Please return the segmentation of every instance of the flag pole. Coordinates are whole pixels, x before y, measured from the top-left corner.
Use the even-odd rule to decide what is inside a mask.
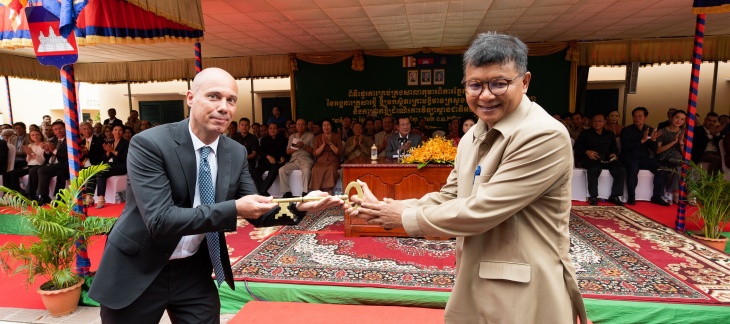
[[[694,54],[692,60],[692,69],[688,103],[688,111],[689,119],[687,122],[687,129],[684,148],[684,161],[681,170],[679,199],[675,224],[675,230],[682,232],[685,230],[686,199],[687,195],[686,180],[687,172],[689,169],[689,162],[691,159],[693,145],[692,145],[696,123],[696,109],[699,80],[703,51],[703,43],[706,14],[698,14],[696,20],[696,26],[694,42]]]

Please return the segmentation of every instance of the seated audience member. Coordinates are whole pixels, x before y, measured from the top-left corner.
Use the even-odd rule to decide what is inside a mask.
[[[52,121],[50,115],[43,115],[42,118],[42,124],[46,124],[50,125]]]
[[[136,134],[133,128],[125,126],[124,128],[123,135],[123,139],[129,142],[134,135]]]
[[[247,156],[247,160],[249,169],[249,173],[252,174],[256,166],[256,160],[259,148],[259,142],[257,136],[249,132],[251,128],[249,119],[244,117],[240,119],[238,125],[240,130],[239,135],[236,139],[238,142],[246,148]]]
[[[81,160],[81,167],[84,168],[93,165],[97,165],[105,161],[105,154],[104,145],[105,141],[99,137],[95,136],[91,124],[85,122],[80,124],[79,128],[82,139],[80,144]]]
[[[352,126],[353,135],[347,139],[344,149],[345,161],[361,156],[365,157],[369,157],[370,155],[371,148],[373,144],[373,140],[369,137],[363,134],[363,125],[359,122],[355,121]]]
[[[583,115],[583,121],[582,126],[583,124],[583,130],[591,129],[591,119],[587,117],[589,116]]]
[[[258,123],[253,123],[251,126],[251,131],[252,135],[256,136],[257,140],[260,139],[260,126],[262,126]],[[267,132],[268,134],[268,129]]]
[[[383,120],[380,118],[376,118],[378,117],[374,118],[373,127],[374,125],[374,133],[376,134],[382,131],[383,129]]]
[[[418,134],[421,135],[422,141],[426,141],[428,139],[429,135],[429,131],[427,125],[426,119],[422,117],[418,120],[417,126],[418,125],[414,130],[413,128],[413,132]]]
[[[614,110],[609,113],[606,122],[605,129],[609,130],[609,131],[613,132],[616,137],[616,138],[620,138],[620,134],[623,126],[620,123],[619,118],[620,120],[620,115],[618,111]]]
[[[28,127],[29,132],[31,130],[36,130],[40,132],[41,132],[41,130],[39,126],[35,124],[30,124]],[[31,141],[32,143],[32,140]]]
[[[146,120],[142,120],[140,123],[140,132],[148,129],[152,128],[152,125],[150,121]]]
[[[66,182],[69,178],[67,145],[65,137],[66,133],[65,128],[65,123],[62,121],[54,121],[52,127],[54,134],[53,142],[43,143],[45,160],[48,164],[34,168],[29,171],[29,178],[28,193],[36,195],[33,197],[41,204],[50,203],[51,198],[48,194],[49,186],[51,178],[56,177],[56,185],[53,192],[54,197],[61,189],[65,187]]]
[[[667,127],[668,126],[672,123],[672,117],[675,111],[677,111],[677,109],[675,108],[669,108],[667,112],[667,120],[664,121],[659,123],[657,127],[657,130],[660,130]]]
[[[447,125],[448,133],[445,138],[455,141],[460,138],[459,133],[459,119],[455,118],[454,117]]]
[[[314,127],[316,123],[312,120],[311,120],[307,122],[307,132],[308,132],[314,135]]]
[[[10,143],[15,137],[15,131],[12,129],[3,129],[1,133],[2,138],[6,143]]]
[[[681,167],[684,161],[683,157],[684,147],[684,137],[686,114],[683,110],[675,110],[671,118],[672,122],[670,125],[660,130],[660,135],[657,139],[657,159],[668,169],[673,170],[673,172],[667,172],[666,189],[672,192],[674,202],[677,203],[679,196],[679,176],[681,171]]]
[[[296,124],[297,123],[292,123],[287,126],[288,128],[287,132],[286,133],[287,138],[293,134],[297,133]]]
[[[375,119],[371,117],[372,118],[367,118],[364,125],[365,129],[363,133],[363,135],[369,137],[373,142],[376,134],[374,125],[374,121]]]
[[[113,142],[102,144],[105,152],[104,157],[105,162],[109,164],[109,169],[96,175],[95,181],[90,181],[87,185],[85,193],[88,201],[90,195],[92,200],[94,189],[96,189],[97,202],[96,209],[104,208],[106,202],[105,198],[107,179],[113,176],[126,175],[127,171],[126,163],[129,144],[123,137],[124,127],[115,124],[112,131],[114,139]]]
[[[597,114],[592,117],[591,123],[593,128],[583,131],[578,137],[574,145],[574,150],[581,167],[587,169],[587,177],[590,205],[597,205],[598,199],[598,180],[602,169],[607,169],[613,178],[613,182],[610,195],[607,201],[620,206],[624,206],[619,197],[623,194],[626,171],[618,160],[618,152],[614,133],[605,129],[605,120],[602,114]]]
[[[97,122],[97,123],[94,124],[94,135],[101,138],[103,137],[103,126],[102,124]]]
[[[31,143],[22,147],[22,148],[26,154],[26,165],[22,167],[11,170],[3,174],[3,184],[10,189],[20,192],[28,197],[27,193],[21,190],[19,179],[28,174],[31,168],[43,165],[45,161],[43,145],[44,137],[42,133],[38,130],[31,130],[29,134],[31,141]],[[0,142],[0,144],[0,149],[2,146]]]
[[[716,124],[718,120],[718,115],[713,112],[709,112],[705,118],[702,127],[697,127],[694,133],[692,152],[692,161],[698,164],[702,162],[709,164],[708,171],[713,172],[722,172],[722,158],[719,151],[719,140],[715,140],[716,137],[715,132]]]
[[[306,131],[306,123],[304,119],[298,119],[295,124],[297,132],[289,136],[288,143],[286,149],[286,154],[290,156],[289,161],[278,170],[279,175],[280,187],[283,193],[283,198],[290,198],[293,196],[291,190],[289,177],[293,170],[300,170],[302,173],[302,196],[305,196],[309,187],[312,167],[314,163],[313,155],[314,149],[314,135]]]
[[[572,113],[568,112],[561,115],[561,120],[562,122],[569,131],[572,125]]]
[[[261,144],[261,140],[264,138],[269,136],[269,125],[267,124],[263,124],[260,126],[259,133],[259,141]],[[278,123],[277,125],[277,130],[278,128]]]
[[[339,134],[342,142],[346,141],[346,139],[353,135],[352,126],[352,118],[348,116],[346,116],[342,118],[342,122],[341,126],[338,131]]]
[[[638,173],[640,169],[650,170],[653,174],[653,194],[650,200],[653,203],[664,206],[670,205],[662,199],[665,186],[665,177],[664,172],[660,170],[662,166],[657,160],[651,158],[651,152],[656,151],[656,141],[661,132],[653,129],[644,123],[649,111],[644,107],[637,107],[632,112],[633,124],[627,126],[622,129],[620,138],[621,146],[620,159],[626,170],[626,186],[628,195],[627,204],[631,205],[635,205],[635,191],[638,181]]]
[[[311,178],[309,191],[318,190],[329,192],[331,195],[339,176],[338,170],[340,166],[340,155],[342,151],[342,143],[340,134],[333,132],[332,120],[326,119],[319,123],[322,133],[315,138],[314,153],[316,161],[312,168]]]
[[[730,168],[730,136],[725,135],[724,140],[720,141],[723,146],[725,152],[725,156],[723,157],[726,168]],[[726,126],[724,130],[726,130],[730,129],[730,126]]]
[[[227,131],[225,135],[226,136],[230,138],[235,140],[237,136],[238,132],[238,125],[236,121],[231,121],[227,127],[226,129]]]
[[[286,162],[286,151],[287,139],[285,134],[281,133],[277,123],[270,123],[268,126],[268,136],[262,137],[258,153],[258,164],[251,175],[259,193],[263,196],[269,196],[268,190],[271,186],[277,177],[279,168]],[[266,178],[263,178],[263,174],[268,171]]]
[[[11,171],[12,170],[8,170],[8,163],[9,153],[11,149],[14,149],[14,145],[10,144],[3,138],[4,139],[0,139],[0,174],[4,175],[7,171]]]
[[[580,134],[584,129],[583,126],[583,116],[581,113],[577,112],[571,116],[572,121],[571,125],[568,129],[570,137],[574,139],[575,141]]]
[[[55,141],[55,135],[51,124],[42,124],[41,127],[43,133],[45,137],[45,142],[51,142]]]
[[[382,130],[375,135],[374,139],[374,143],[376,144],[378,151],[378,157],[385,157],[385,150],[387,146],[387,139],[390,135],[394,133],[393,128],[393,120],[391,116],[386,116],[382,118]]]
[[[397,119],[398,123],[398,132],[389,136],[387,140],[387,146],[385,155],[387,159],[397,157],[401,150],[405,155],[410,148],[419,146],[421,143],[421,136],[411,131],[411,124],[408,117],[400,117]],[[457,124],[456,128],[458,128],[458,119],[457,119]]]
[[[723,129],[725,129],[730,122],[730,116],[726,115],[719,115],[718,120],[719,124],[717,125],[715,129],[715,133],[717,136],[721,135]]]
[[[138,133],[142,130],[141,125],[141,121],[139,118],[139,114],[137,110],[132,110],[130,111],[130,115],[128,118],[127,123],[131,124],[132,129],[134,133]]]
[[[26,154],[24,150],[23,151],[23,146],[32,143],[26,131],[26,127],[25,123],[21,122],[15,122],[13,125],[13,129],[15,132],[15,136],[10,144],[14,146],[16,151],[15,162],[15,168],[21,168],[26,165]],[[5,161],[1,156],[0,161]]]
[[[106,143],[109,143],[114,141],[114,138],[112,130],[113,130],[112,126],[110,125],[104,125],[104,127],[103,134],[104,134],[103,138]]]
[[[459,143],[461,139],[472,126],[476,124],[477,120],[476,116],[473,115],[469,116],[465,116],[459,119],[459,138],[455,139],[454,142],[454,146],[458,146]]]

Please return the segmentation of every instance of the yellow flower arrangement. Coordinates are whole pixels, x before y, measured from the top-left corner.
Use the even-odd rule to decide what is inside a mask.
[[[402,163],[418,163],[418,170],[430,163],[454,164],[457,150],[452,141],[445,138],[437,136],[423,143],[421,146],[411,149],[410,156],[403,159]]]

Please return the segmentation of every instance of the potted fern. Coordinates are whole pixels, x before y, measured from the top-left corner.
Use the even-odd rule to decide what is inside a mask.
[[[27,276],[26,285],[32,285],[37,277],[43,277],[48,280],[38,290],[49,313],[53,316],[62,316],[73,312],[78,306],[79,298],[84,280],[72,271],[75,256],[80,248],[88,246],[88,238],[94,235],[108,233],[116,218],[89,217],[83,220],[74,209],[86,183],[98,173],[109,168],[106,163],[81,170],[78,177],[71,181],[69,188],[60,191],[53,202],[47,206],[39,206],[37,202],[28,199],[21,194],[3,186],[0,190],[4,195],[0,200],[0,204],[5,211],[11,211],[19,214],[26,219],[35,239],[22,243],[9,242],[0,247],[0,266],[6,273],[13,274],[21,273]],[[62,299],[62,305],[56,306],[49,304]],[[85,243],[78,247],[76,243],[83,238]],[[66,301],[64,295],[70,295]]]
[[[692,162],[686,181],[688,192],[690,196],[696,199],[698,210],[689,217],[695,224],[700,225],[700,221],[702,222],[701,229],[701,233],[691,233],[692,236],[719,250],[724,251],[728,238],[721,234],[723,229],[730,221],[730,181],[725,180],[722,172],[712,173]]]

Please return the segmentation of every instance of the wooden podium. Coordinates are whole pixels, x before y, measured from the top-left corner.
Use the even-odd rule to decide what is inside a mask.
[[[396,161],[383,158],[374,161],[364,157],[359,157],[345,162],[341,166],[343,173],[343,184],[347,184],[358,179],[366,182],[375,196],[381,200],[386,197],[398,200],[421,197],[427,193],[437,191],[445,184],[449,174],[454,167],[449,164],[429,164],[419,170],[416,164],[401,164]],[[379,226],[367,224],[363,219],[349,217],[345,212],[345,237],[360,236],[389,236],[408,237],[407,233],[401,228],[386,230]],[[352,196],[355,193],[344,193]]]

